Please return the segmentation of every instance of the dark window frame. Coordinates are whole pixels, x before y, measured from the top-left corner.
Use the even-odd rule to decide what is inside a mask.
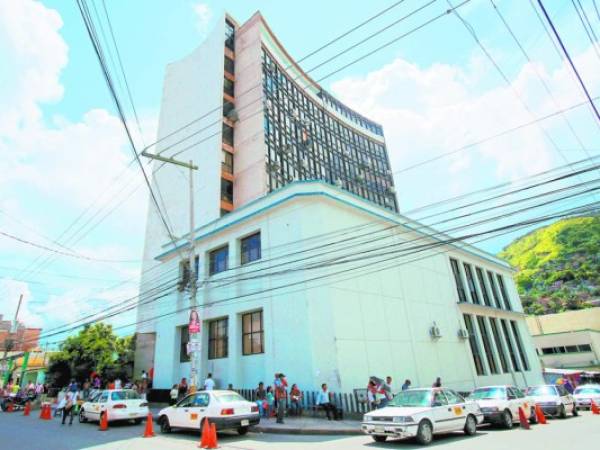
[[[241,315],[242,333],[242,355],[246,356],[264,353],[264,325],[263,310],[262,310],[245,313]],[[259,349],[254,349],[254,337],[259,335]],[[258,329],[254,329],[255,322],[254,318],[258,315],[259,319],[259,325]],[[246,317],[249,317],[250,329],[246,329]],[[249,336],[249,349],[245,346],[246,336]]]
[[[476,372],[478,376],[482,376],[486,375],[485,365],[484,365],[477,338],[475,331],[474,324],[470,315],[466,314],[463,314],[465,325],[469,335],[469,342]]]
[[[209,256],[209,276],[211,276],[228,270],[229,250],[228,244],[222,246],[209,251],[208,258]],[[225,254],[225,258],[224,267],[222,262],[216,260],[217,255],[221,254],[224,250]]]
[[[240,264],[242,265],[256,261],[260,260],[262,256],[262,249],[261,232],[259,231],[240,239]],[[258,246],[248,247],[253,244],[258,237]]]
[[[483,297],[484,302],[486,306],[492,306],[491,301],[487,287],[485,281],[484,273],[482,268],[476,266],[475,269],[476,274]]]
[[[495,302],[495,307],[499,308],[497,309],[502,309],[502,304],[497,288],[495,281],[494,273],[488,270],[487,272],[489,283],[490,281],[490,288],[492,292],[492,296]]]
[[[516,344],[520,357],[524,371],[529,371],[530,369],[529,361],[524,348],[521,338],[520,332],[518,328],[518,324],[514,321],[510,321],[511,326],[515,339]]]
[[[457,291],[457,294],[459,299],[459,303],[467,303],[467,298],[465,289],[462,278],[460,273],[460,269],[458,261],[454,258],[450,258],[451,269],[453,273]]]
[[[512,311],[512,309],[509,296],[508,295],[504,282],[503,277],[501,274],[496,274],[499,286],[499,289],[504,302],[505,309],[509,311]]]
[[[495,375],[500,373],[494,355],[493,348],[490,337],[489,332],[486,321],[484,316],[476,316],[477,321],[482,339],[483,348],[488,364],[491,374]]]
[[[467,280],[467,284],[468,290],[470,294],[471,299],[474,304],[481,304],[480,301],[475,282],[474,273],[473,275],[472,267],[469,263],[463,262],[463,266],[465,271],[465,275]]]
[[[505,339],[508,348],[510,359],[512,363],[514,371],[517,372],[521,372],[521,367],[519,362],[517,358],[517,355],[513,346],[512,340],[510,338],[510,332],[507,323],[506,319],[500,319],[501,326]]]
[[[504,348],[502,344],[502,341],[498,327],[498,325],[495,318],[491,317],[489,318],[492,331],[492,335],[497,347],[501,365],[503,373],[507,373],[510,371],[509,369],[507,356]]]
[[[190,362],[191,358],[187,351],[187,344],[190,340],[189,329],[187,325],[183,326],[180,326],[180,353],[179,357],[180,363]],[[187,337],[187,340],[184,340],[184,337]]]
[[[215,319],[208,322],[208,359],[210,360],[227,358],[228,356],[229,320],[227,316],[223,318]]]

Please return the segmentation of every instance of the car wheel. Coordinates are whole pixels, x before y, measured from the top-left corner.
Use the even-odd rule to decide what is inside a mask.
[[[531,408],[530,416],[529,419],[529,423],[532,424],[537,424],[538,422],[538,421],[537,417],[535,413],[535,409],[533,408]]]
[[[416,438],[417,442],[422,445],[428,445],[432,442],[433,438],[433,431],[432,424],[428,420],[424,420],[419,423]]]
[[[238,428],[237,431],[240,436],[246,435],[248,433],[249,427],[247,426],[242,426]]]
[[[87,417],[86,417],[83,409],[80,409],[80,411],[78,417],[79,423],[85,423],[88,421]]]
[[[513,425],[513,419],[512,414],[509,410],[505,410],[502,414],[501,419],[501,423],[503,428],[508,429],[512,429]]]
[[[468,415],[466,421],[464,428],[464,431],[466,435],[471,436],[475,435],[477,432],[477,422],[476,418],[472,415]]]
[[[578,416],[578,409],[574,404],[573,406],[572,414],[574,417]]]
[[[387,440],[387,436],[375,435],[372,436],[372,437],[374,441],[381,443],[385,442]]]
[[[565,419],[567,416],[566,409],[564,405],[565,404],[561,405],[559,409],[558,416],[561,419]]]
[[[170,422],[169,421],[168,417],[164,416],[162,416],[159,421],[161,433],[166,434],[171,432]]]
[[[137,425],[141,424],[142,420],[143,419],[137,418],[139,419],[134,419],[133,423]]]

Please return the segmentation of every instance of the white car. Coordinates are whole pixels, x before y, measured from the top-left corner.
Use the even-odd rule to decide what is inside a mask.
[[[578,387],[574,390],[573,397],[575,401],[577,409],[587,408],[591,408],[591,401],[593,400],[596,404],[596,405],[600,406],[600,385],[596,384],[592,384],[588,385],[583,385]]]
[[[510,429],[515,422],[519,422],[519,408],[522,408],[526,418],[532,423],[536,423],[535,407],[535,403],[519,389],[513,386],[504,385],[492,386],[478,388],[473,391],[468,399],[474,400],[479,406],[484,415],[484,422],[501,425],[505,428]]]
[[[246,400],[236,392],[225,390],[213,390],[211,391],[199,391],[184,398],[175,405],[161,410],[158,416],[158,422],[162,433],[168,433],[173,428],[183,428],[201,430],[205,419],[215,424],[218,431],[227,430],[236,430],[241,435],[246,434],[250,426],[258,424],[260,420],[258,406],[254,403]]]
[[[539,386],[531,387],[527,390],[527,394],[536,404],[540,406],[545,415],[557,416],[562,419],[567,417],[567,413],[571,413],[574,417],[578,415],[576,404],[571,394],[561,385],[541,385]]]
[[[388,437],[403,438],[415,437],[419,444],[426,445],[432,442],[434,434],[462,430],[468,435],[474,435],[477,431],[477,425],[483,421],[483,414],[476,402],[467,401],[453,390],[442,388],[423,388],[421,389],[410,389],[400,392],[390,401],[386,407],[372,411],[364,415],[362,425],[362,431],[378,442],[384,442]]]
[[[79,422],[83,423],[89,420],[94,421],[100,421],[102,415],[108,413],[108,422],[129,420],[133,420],[138,423],[148,416],[149,411],[147,402],[141,398],[137,392],[133,390],[121,389],[116,390],[104,390],[97,393],[87,401],[82,404],[79,413]]]

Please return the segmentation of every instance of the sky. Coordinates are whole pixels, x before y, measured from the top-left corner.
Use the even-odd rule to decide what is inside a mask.
[[[586,100],[569,67],[560,56],[539,20],[536,0],[473,0],[458,9],[461,18],[449,13],[405,37],[401,36],[447,10],[448,1],[404,0],[372,22],[301,63],[304,69],[344,103],[383,125],[402,212],[458,195],[519,178],[600,153],[600,128],[587,104],[560,115],[431,163],[408,170],[412,165]],[[13,316],[20,294],[24,298],[19,318],[29,326],[44,327],[45,331],[137,294],[148,198],[139,168],[132,164],[132,151],[111,100],[75,2],[51,0],[41,2],[0,0],[0,171],[0,231],[77,257],[61,255],[0,235],[0,315]],[[241,23],[259,9],[290,55],[299,59],[390,5],[395,1],[208,1],[174,0],[167,2],[97,0],[89,5],[102,22],[101,36],[109,37],[111,28],[118,43],[119,56],[113,48],[111,62],[122,61],[140,124],[135,124],[130,104],[126,109],[137,148],[155,140],[165,65],[186,55],[198,46],[226,10]],[[544,1],[592,96],[600,95],[600,44],[589,38],[571,2]],[[600,36],[600,0],[580,0],[591,23]],[[481,243],[480,247],[495,254],[515,237],[515,233]],[[531,60],[524,57],[493,8],[497,7]],[[372,34],[372,38],[317,69],[312,68]],[[398,37],[397,41],[341,71],[337,69]],[[117,326],[133,322],[133,315],[123,315],[113,321]],[[121,99],[127,99],[123,79],[117,86]]]

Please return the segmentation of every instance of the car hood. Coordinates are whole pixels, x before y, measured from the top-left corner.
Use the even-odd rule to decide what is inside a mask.
[[[544,403],[548,402],[549,403],[553,402],[555,403],[560,401],[560,399],[558,396],[550,395],[543,395],[541,396],[530,396],[531,400],[537,403]]]
[[[391,407],[386,407],[372,411],[366,414],[366,417],[385,417],[406,416],[410,416],[422,413],[430,410],[430,407],[399,407],[389,406]]]

